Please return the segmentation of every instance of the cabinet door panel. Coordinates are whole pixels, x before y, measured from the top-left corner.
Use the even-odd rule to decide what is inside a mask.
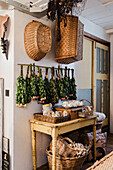
[[[92,93],[93,101],[94,111],[105,113],[105,114],[107,118],[105,121],[108,125],[109,109],[109,100],[110,96],[109,91],[109,59],[109,48],[106,46],[99,43],[97,43],[95,44],[97,45],[93,44],[94,46],[93,65],[93,69],[92,73],[93,78],[92,85]]]

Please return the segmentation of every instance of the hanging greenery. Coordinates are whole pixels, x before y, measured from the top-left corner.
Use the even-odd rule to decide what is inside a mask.
[[[29,65],[27,69],[26,82],[26,91],[27,99],[27,103],[30,103],[31,101],[31,91],[30,78],[29,69]]]
[[[38,83],[37,76],[35,73],[35,64],[33,64],[33,71],[32,69],[32,65],[30,65],[31,75],[30,81],[31,91],[31,96],[33,100],[39,99],[38,98],[39,96],[37,88]]]
[[[32,74],[29,74],[29,65],[27,68],[27,72],[26,79],[24,79],[23,74],[23,65],[21,65],[21,71],[20,75],[17,79],[17,84],[16,82],[17,88],[16,101],[16,105],[20,107],[26,107],[26,104],[31,102],[31,99],[38,99],[38,103],[47,103],[45,104],[52,103],[53,105],[56,103],[58,103],[59,99],[64,100],[69,99],[74,100],[72,99],[76,99],[76,87],[74,75],[74,69],[71,69],[72,73],[72,76],[70,80],[70,69],[67,70],[67,67],[65,67],[65,73],[63,76],[63,70],[59,65],[58,70],[56,68],[56,78],[55,80],[54,67],[51,70],[51,78],[49,82],[48,77],[48,68],[46,68],[46,75],[44,80],[43,81],[42,73],[42,69],[39,69],[41,67],[38,67],[38,71],[37,76],[35,73],[35,64],[31,64],[30,67],[30,73]],[[67,73],[68,71],[68,75]]]
[[[65,67],[65,71],[64,82],[63,80],[64,88],[63,86],[64,90],[65,99],[69,99],[69,84],[67,74],[67,67]]]
[[[44,87],[46,94],[46,99],[45,103],[47,104],[50,103],[51,100],[50,95],[50,83],[48,79],[48,68],[46,68],[46,75],[44,81]]]
[[[19,77],[17,79],[17,83],[16,84],[17,88],[16,101],[16,106],[21,107],[26,107],[27,102],[26,87],[26,82],[24,78],[23,77],[23,67],[21,64],[21,73]]]
[[[58,103],[59,99],[56,88],[55,80],[54,73],[54,66],[52,69],[52,78],[50,80],[50,94],[51,102],[54,106],[55,103]]]
[[[74,75],[74,69],[72,69],[72,77],[70,81],[70,95],[69,95],[71,100],[76,100],[77,96],[76,98],[76,87]]]
[[[69,82],[71,82],[70,75],[70,69],[68,69],[68,82],[69,90],[68,91],[70,96],[71,87],[71,83]]]
[[[56,72],[57,77],[56,78],[56,86],[57,92],[59,99],[64,100],[64,96],[65,98],[64,93],[64,87],[63,83],[62,70],[61,72],[61,76],[60,73],[60,67],[58,67],[58,75]]]
[[[44,81],[42,77],[42,71],[40,68],[39,77],[38,85],[39,91],[39,99],[38,103],[44,103],[46,99],[46,92],[44,88]]]
[[[65,14],[69,14],[71,12],[72,15],[73,6],[75,10],[75,13],[78,15],[82,14],[81,13],[83,9],[84,11],[85,4],[87,0],[49,0],[47,14],[48,19],[51,19],[49,20],[54,21],[57,17],[58,21],[57,20],[58,27],[58,31],[57,29],[58,33],[58,41],[62,40],[61,39],[60,28],[60,22],[61,24],[63,18],[64,21],[64,28],[67,24],[66,22],[66,18]]]

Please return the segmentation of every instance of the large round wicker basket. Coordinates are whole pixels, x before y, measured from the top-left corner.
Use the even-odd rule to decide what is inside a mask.
[[[67,64],[80,60],[82,60],[83,54],[83,38],[84,26],[79,20],[77,16],[67,15],[66,16],[66,21],[67,25],[65,27],[64,24],[64,19],[62,19],[62,22],[60,24],[61,40],[59,41],[57,40],[58,34],[58,30],[57,32],[58,26],[58,24],[56,24],[55,39],[55,44],[56,56],[56,60],[58,63]]]
[[[40,22],[36,21],[34,21],[30,22],[25,28],[24,35],[24,42],[26,51],[29,57],[36,61],[41,60],[46,54],[46,53],[50,51],[51,49],[52,40],[51,31],[49,27],[45,25]]]
[[[77,169],[75,170],[81,170],[79,169],[83,166],[82,165],[86,159],[87,157],[87,155],[83,156],[82,156],[78,158],[74,157],[60,157],[56,156],[56,170],[73,170]],[[52,168],[52,160],[53,156],[51,150],[50,152],[49,146],[46,150],[47,158],[48,156],[49,170],[53,169]]]
[[[80,141],[83,141],[80,143],[84,143],[84,146],[87,146],[87,150],[88,152],[83,156],[77,157],[75,156],[75,152],[76,152],[73,147],[73,144],[74,144],[72,140],[66,137],[62,138],[63,137],[58,137],[56,147],[56,170],[80,170],[85,160],[86,160],[90,150],[91,146],[88,135],[85,133],[81,135],[81,137]],[[53,156],[52,151],[52,142],[51,142],[49,147],[47,147],[46,152],[48,159],[49,169],[51,170],[52,168],[52,160]],[[68,143],[64,140],[66,139],[69,143]],[[70,146],[70,142],[72,145],[72,146]],[[79,140],[78,138],[78,140],[77,143]]]

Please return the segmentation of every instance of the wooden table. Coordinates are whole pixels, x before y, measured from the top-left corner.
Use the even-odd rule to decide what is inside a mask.
[[[53,155],[52,166],[52,170],[55,170],[56,168],[56,159],[55,161],[56,155],[56,142],[58,135],[59,135],[75,130],[80,129],[80,128],[88,126],[93,125],[93,129],[94,143],[94,160],[96,160],[96,116],[93,115],[93,116],[86,118],[80,118],[73,120],[72,120],[65,122],[56,124],[52,123],[45,122],[39,121],[35,119],[31,119],[30,121],[31,125],[32,137],[32,148],[33,164],[33,169],[36,170],[36,131],[41,132],[46,134],[51,135],[52,139],[52,149]]]

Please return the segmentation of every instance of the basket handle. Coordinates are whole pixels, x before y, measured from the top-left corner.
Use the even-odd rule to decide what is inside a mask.
[[[89,100],[85,99],[81,99],[80,101],[87,101],[92,107],[92,104]]]
[[[92,111],[91,110],[90,106],[84,106],[84,109],[85,107],[88,111]]]
[[[48,150],[47,149],[48,154],[51,154],[52,156],[52,151]]]
[[[69,138],[67,137],[65,137],[61,140],[66,140],[72,144],[73,145],[74,145],[73,141]]]

